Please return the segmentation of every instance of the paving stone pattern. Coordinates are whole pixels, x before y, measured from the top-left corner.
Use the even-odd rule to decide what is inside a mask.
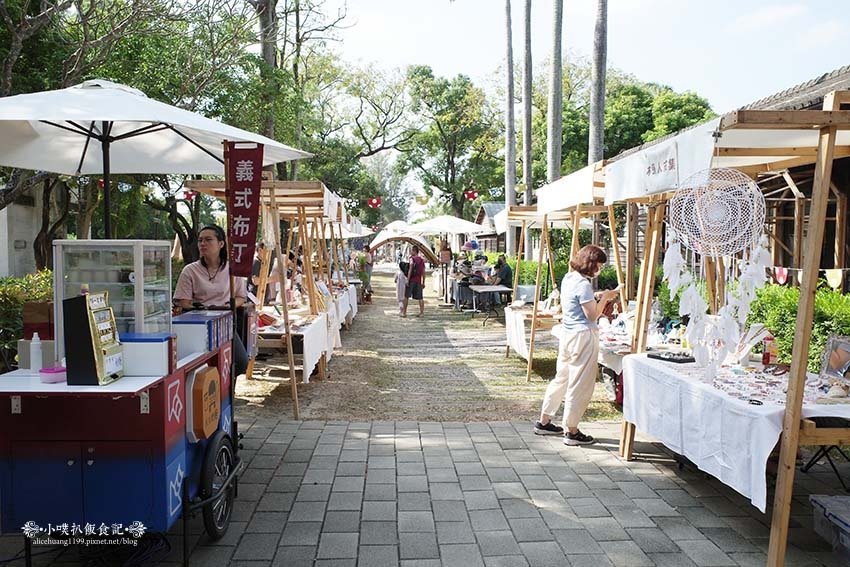
[[[310,566],[345,565],[366,567],[417,566],[680,566],[765,565],[770,521],[743,498],[714,479],[687,467],[680,470],[675,461],[652,444],[638,443],[641,459],[627,463],[616,457],[617,424],[590,424],[586,429],[602,441],[593,447],[566,447],[556,438],[533,436],[528,423],[298,422],[263,419],[241,425],[245,434],[243,456],[248,465],[239,487],[238,516],[223,541],[212,542],[203,534],[193,536],[193,563],[201,565]],[[795,497],[787,565],[839,565],[827,545],[811,532],[811,510],[803,493]],[[179,560],[180,542],[176,537],[170,560]],[[806,483],[829,478],[818,473]],[[272,475],[256,474],[257,470],[270,470]]]

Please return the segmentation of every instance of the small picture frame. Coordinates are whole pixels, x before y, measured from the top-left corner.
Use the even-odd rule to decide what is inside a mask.
[[[322,295],[328,298],[331,294],[325,282],[321,281],[317,281],[317,287]]]
[[[847,384],[850,384],[850,337],[845,336],[831,335],[828,340],[823,354],[820,378],[826,380],[840,380]]]

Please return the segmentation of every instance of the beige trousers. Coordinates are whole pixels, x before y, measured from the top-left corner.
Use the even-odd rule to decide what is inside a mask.
[[[565,429],[576,428],[588,405],[593,393],[597,374],[597,361],[599,348],[598,333],[595,329],[575,332],[565,332],[560,339],[555,378],[548,384],[542,407],[542,413],[551,418],[555,416],[562,400],[564,400],[563,425]]]

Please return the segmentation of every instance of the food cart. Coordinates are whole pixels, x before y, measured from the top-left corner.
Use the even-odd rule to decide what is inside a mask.
[[[233,413],[231,371],[233,323],[231,311],[194,312],[171,319],[169,298],[162,314],[160,296],[170,298],[170,267],[167,241],[101,241],[55,242],[55,304],[63,317],[54,323],[57,343],[67,346],[67,381],[45,384],[37,371],[21,369],[4,375],[0,385],[0,517],[3,533],[42,533],[58,527],[63,537],[92,525],[105,535],[134,526],[148,532],[166,532],[183,517],[184,564],[188,564],[188,515],[201,509],[207,534],[215,540],[223,536],[229,525],[241,462],[238,453],[238,426]],[[115,351],[124,363],[111,368],[102,353]],[[25,537],[25,563],[31,565],[31,537]],[[121,302],[145,305],[141,313],[118,306]],[[79,278],[88,278],[88,293],[79,295]],[[161,332],[132,332],[143,325]],[[100,526],[112,531],[104,534]]]

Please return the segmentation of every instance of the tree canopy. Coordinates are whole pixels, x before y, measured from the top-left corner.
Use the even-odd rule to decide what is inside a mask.
[[[66,87],[97,76],[133,86],[154,98],[251,131],[266,132],[272,123],[274,138],[316,154],[296,167],[279,167],[277,173],[281,178],[317,179],[342,196],[368,227],[408,217],[415,187],[429,198],[428,210],[472,218],[482,201],[501,197],[505,181],[503,93],[490,93],[467,76],[441,77],[425,64],[394,70],[346,62],[334,41],[339,26],[350,25],[344,12],[328,14],[323,0],[146,0],[41,0],[0,0],[0,96]],[[708,101],[691,92],[680,93],[609,68],[604,119],[605,158],[712,117]],[[184,176],[116,176],[113,192],[114,237],[180,236],[185,253],[192,253],[199,224],[211,220],[218,205],[206,197],[187,195],[182,188]],[[97,179],[60,178],[56,175],[0,169],[0,209],[35,187],[48,197],[47,216],[42,215],[45,247],[59,234],[101,234],[103,223]],[[563,62],[561,173],[565,175],[587,163],[590,64],[570,55]],[[546,137],[548,86],[545,73],[539,69],[532,87],[532,178],[536,187],[546,179]],[[365,202],[374,196],[383,199],[381,208],[370,209]],[[478,199],[467,199],[468,191],[478,191]],[[262,38],[265,51],[256,53]]]

